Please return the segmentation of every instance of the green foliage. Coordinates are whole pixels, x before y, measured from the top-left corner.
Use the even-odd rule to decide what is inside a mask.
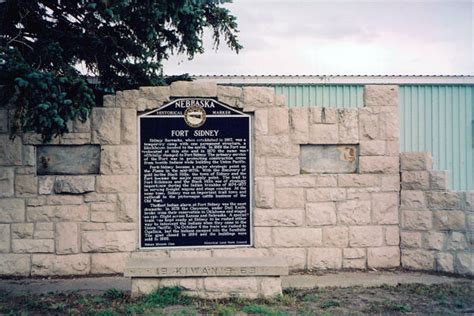
[[[182,294],[183,288],[175,286],[177,287],[164,287],[155,289],[152,293],[148,294],[144,299],[144,303],[148,306],[157,306],[161,307],[173,305],[187,304],[191,300],[187,297]]]
[[[131,0],[84,0],[80,1],[60,0],[8,0],[0,2],[0,84],[4,100],[0,100],[0,104],[8,103],[16,109],[11,135],[17,135],[23,132],[36,132],[42,134],[44,142],[68,131],[67,122],[76,119],[83,121],[88,117],[91,109],[101,98],[103,94],[125,89],[130,89],[145,85],[162,85],[183,77],[163,79],[161,62],[174,53],[184,53],[191,57],[204,51],[202,39],[205,29],[211,29],[216,49],[222,39],[232,49],[237,52],[243,47],[238,43],[236,18],[222,5],[231,0],[151,0],[145,1]],[[97,77],[99,84],[91,86],[82,72]]]
[[[254,314],[272,316],[283,316],[288,314],[282,311],[275,310],[267,306],[258,304],[251,304],[249,305],[244,306],[242,310],[246,313],[250,314]]]
[[[340,304],[339,301],[335,300],[325,300],[327,301],[323,301],[319,306],[320,308],[325,309],[333,307],[337,307],[341,305]]]
[[[112,288],[107,290],[106,290],[103,295],[106,298],[113,300],[123,299],[125,296],[124,292],[114,288]]]

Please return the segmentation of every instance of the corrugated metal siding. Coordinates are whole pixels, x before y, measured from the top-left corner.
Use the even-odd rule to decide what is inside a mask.
[[[449,187],[454,190],[474,190],[474,161],[473,157],[474,151],[473,143],[474,99],[474,86],[424,85],[407,85],[400,87],[399,93],[400,103],[401,137],[401,151],[430,151],[433,156],[435,170],[449,170]]]
[[[474,146],[473,141],[474,135],[474,86],[470,85],[401,85],[399,90],[401,133],[401,151],[430,151],[434,159],[434,169],[439,170],[449,170],[449,187],[454,190],[474,190]],[[302,85],[280,85],[274,85],[276,93],[285,95],[288,107],[309,106],[355,108],[363,106],[363,85],[320,85],[314,84]]]
[[[286,102],[289,107],[307,106],[330,107],[352,108],[363,107],[363,86],[357,85],[275,85],[275,90],[277,94],[283,94],[286,98]]]

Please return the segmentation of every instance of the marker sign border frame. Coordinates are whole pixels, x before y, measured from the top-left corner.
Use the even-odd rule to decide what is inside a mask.
[[[195,249],[234,248],[254,248],[254,243],[253,210],[254,206],[253,195],[254,180],[253,173],[253,144],[252,121],[252,116],[229,106],[215,99],[208,97],[179,97],[156,109],[143,113],[137,116],[137,136],[138,174],[137,172],[138,180],[138,250],[145,250]],[[152,118],[183,118],[184,121],[184,110],[182,115],[154,115],[152,114],[172,105],[177,101],[190,100],[199,100],[211,100],[221,106],[235,113],[248,119],[248,129],[249,165],[249,223],[250,227],[249,231],[250,237],[249,239],[250,243],[243,245],[224,245],[178,246],[143,247],[142,246],[142,222],[141,217],[142,213],[141,178],[141,119]],[[237,115],[207,115],[207,118],[230,117],[234,117]]]

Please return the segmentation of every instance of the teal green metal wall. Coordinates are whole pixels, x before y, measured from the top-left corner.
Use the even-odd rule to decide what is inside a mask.
[[[409,85],[400,87],[399,92],[401,131],[401,151],[430,151],[433,156],[435,170],[449,170],[449,187],[454,190],[474,190],[474,161],[473,157],[474,151],[473,143],[474,99],[474,86],[431,85]]]
[[[290,107],[306,106],[333,107],[352,108],[363,107],[363,86],[357,85],[276,85],[275,88],[276,93],[285,95],[287,104]]]
[[[474,190],[474,146],[473,141],[474,135],[474,86],[444,85],[401,85],[399,91],[399,101],[401,128],[400,151],[429,151],[433,154],[435,170],[449,170],[449,187],[454,190]],[[363,106],[363,85],[317,85],[274,85],[276,93],[285,95],[288,107],[309,106],[355,108]]]

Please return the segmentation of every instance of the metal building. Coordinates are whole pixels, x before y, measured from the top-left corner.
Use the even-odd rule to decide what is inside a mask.
[[[400,141],[401,151],[428,151],[432,153],[436,170],[449,170],[449,187],[453,190],[474,190],[474,76],[197,76],[197,80],[212,81],[222,84],[228,84],[246,86],[272,86],[277,93],[285,95],[288,107],[308,106],[317,106],[351,108],[363,106],[363,84],[394,84],[399,85],[399,100],[401,136]]]

